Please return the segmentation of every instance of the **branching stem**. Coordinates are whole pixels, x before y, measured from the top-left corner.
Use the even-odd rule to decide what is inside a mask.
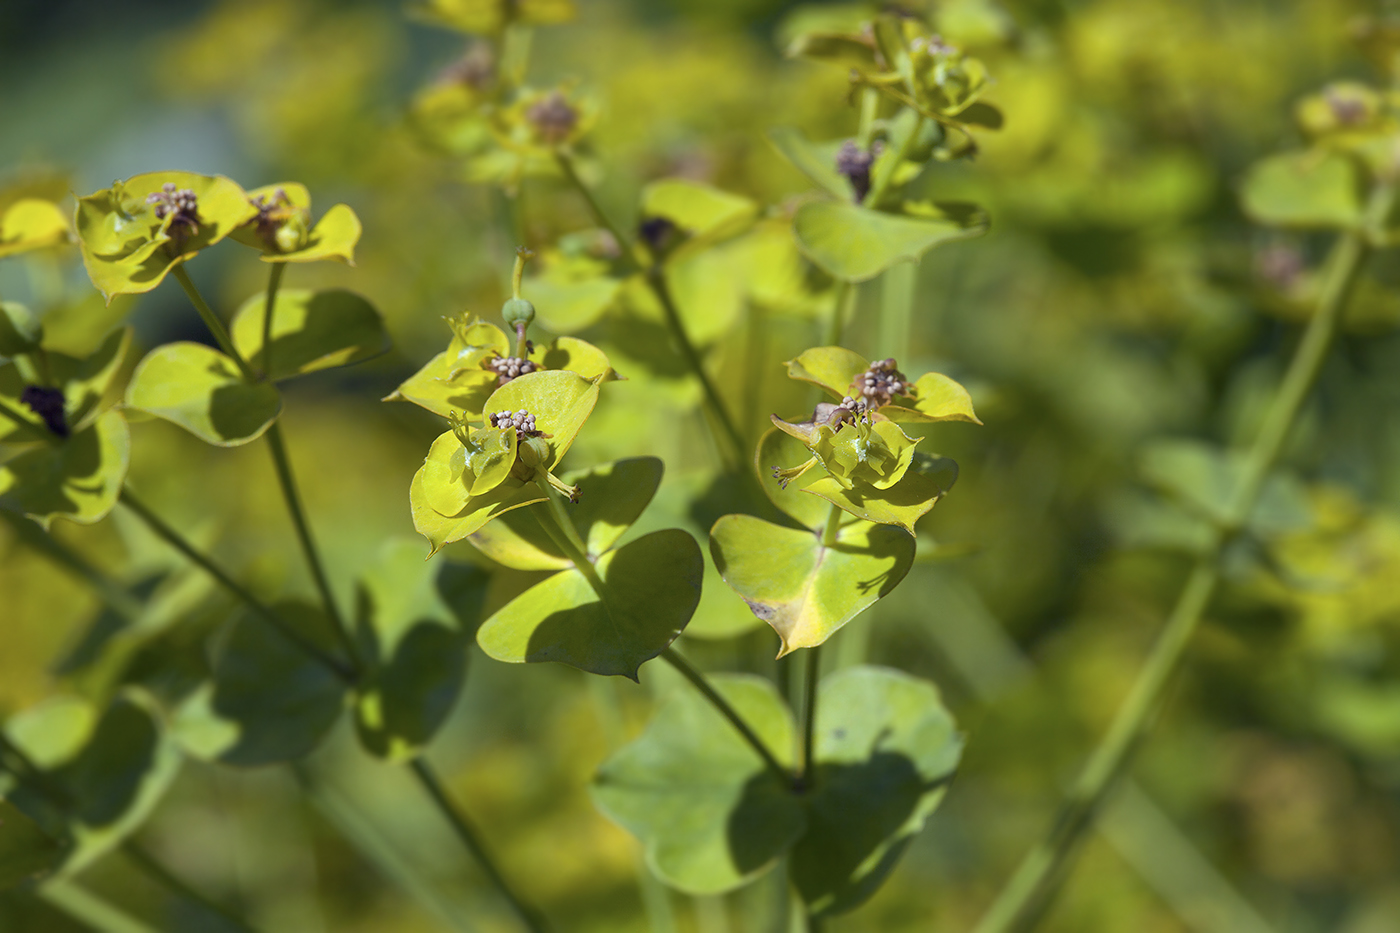
[[[183,263],[176,264],[171,273],[183,289],[223,352],[233,360],[238,367],[242,376],[249,381],[256,381],[256,375],[235,348],[227,328],[203,298],[186,271]]]

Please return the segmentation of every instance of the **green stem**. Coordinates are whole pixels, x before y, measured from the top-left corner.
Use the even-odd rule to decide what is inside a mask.
[[[905,348],[912,346],[911,323],[910,313],[916,289],[918,267],[912,262],[900,262],[885,271],[881,279],[881,297],[879,329],[879,349],[871,355],[876,358],[900,355]]]
[[[41,429],[43,426],[32,421],[26,418],[17,410],[4,401],[0,399],[0,414],[9,419],[22,428]],[[57,440],[57,437],[52,438]]]
[[[157,929],[134,917],[73,882],[64,880],[53,880],[39,886],[35,892],[36,896],[75,920],[100,933],[161,933]]]
[[[817,704],[818,685],[820,674],[820,646],[814,646],[808,649],[805,676],[802,727],[802,751],[800,768],[797,779],[797,785],[802,792],[811,789],[814,767],[815,723]]]
[[[768,747],[724,697],[717,692],[700,671],[673,648],[667,647],[659,655],[677,670],[720,712],[759,755],[767,768],[786,787],[793,787],[793,775],[781,765]]]
[[[412,760],[410,767],[419,782],[442,813],[448,820],[455,832],[474,857],[484,873],[517,915],[524,926],[533,933],[545,933],[548,928],[542,916],[534,909],[526,905],[510,886],[481,841],[475,828],[449,798],[433,770],[421,756]]]
[[[744,467],[746,444],[730,415],[714,383],[705,369],[702,357],[689,337],[665,279],[664,268],[658,265],[649,269],[646,277],[662,307],[668,327],[690,369],[700,383],[712,416],[718,424],[731,449],[731,467],[748,474]]]
[[[872,140],[874,121],[877,115],[879,100],[879,93],[874,89],[866,86],[861,93],[859,123],[856,142],[859,147],[864,150],[869,150]]]
[[[1224,522],[1211,547],[1196,563],[1156,644],[1122,706],[1063,803],[1047,837],[1028,854],[977,927],[975,933],[1025,933],[1036,926],[1071,866],[1072,858],[1118,776],[1122,774],[1155,719],[1165,693],[1219,581],[1218,563],[1223,549],[1243,527],[1321,369],[1349,295],[1369,251],[1368,232],[1389,210],[1395,191],[1385,185],[1371,194],[1365,227],[1344,233],[1328,260],[1329,273],[1319,304],[1298,346],[1245,462],[1239,485],[1234,488]]]
[[[553,541],[584,576],[605,605],[609,600],[605,584],[587,553],[587,549],[580,538],[564,503],[563,496],[544,479],[538,479],[537,483],[546,495],[552,521],[541,523]]]
[[[272,368],[272,334],[276,300],[286,263],[272,263],[266,294],[263,320],[262,341],[262,370],[265,378],[271,378]]]
[[[837,346],[841,343],[845,320],[851,313],[854,306],[857,293],[857,288],[854,283],[842,280],[837,283],[831,318],[828,329],[826,346]]]
[[[199,906],[208,912],[223,919],[237,929],[249,933],[253,933],[253,927],[231,911],[194,889],[174,874],[133,840],[129,839],[122,844],[122,850],[133,865],[175,895]]]
[[[267,431],[266,435],[273,458],[280,486],[306,562],[312,574],[314,582],[335,632],[355,671],[363,671],[363,664],[345,621],[333,596],[325,570],[308,523],[282,435],[280,422],[274,421]]]
[[[663,267],[659,264],[645,265],[638,260],[635,245],[610,218],[577,172],[570,155],[557,149],[556,160],[566,178],[585,200],[598,223],[610,232],[617,242],[621,256],[629,271],[641,272],[662,307],[667,325],[689,368],[700,383],[710,411],[731,448],[730,466],[744,473],[746,445],[718,391],[704,367],[703,360],[687,333],[665,279]]]
[[[555,150],[556,161],[565,177],[584,199],[596,221],[612,235],[618,246],[620,255],[630,272],[642,271],[643,265],[638,259],[630,237],[625,236],[598,202],[593,192],[578,174],[571,155],[561,150]]]
[[[234,346],[227,328],[204,300],[186,271],[182,262],[172,268],[172,274],[183,289],[198,312],[223,352],[234,361],[243,377],[249,381],[254,381],[256,376]]]
[[[355,671],[301,635],[267,605],[259,600],[148,508],[127,489],[123,488],[119,499],[158,536],[207,573],[222,587],[309,656],[313,658],[347,682],[355,681]]]
[[[899,165],[904,162],[912,145],[919,137],[927,118],[920,112],[911,132],[907,135],[896,152],[890,153],[887,161],[883,160],[882,170],[863,202],[866,207],[877,208],[892,183]]]
[[[459,916],[459,911],[417,867],[391,844],[373,824],[357,811],[353,803],[334,787],[313,777],[302,763],[293,762],[291,766],[301,788],[314,807],[334,826],[335,830],[392,882],[414,900],[428,913],[460,933],[473,933],[475,927]]]

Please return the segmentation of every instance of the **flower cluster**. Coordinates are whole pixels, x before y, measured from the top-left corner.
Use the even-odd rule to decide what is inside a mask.
[[[150,193],[146,198],[146,203],[153,205],[155,217],[159,220],[170,219],[165,228],[177,245],[183,242],[188,237],[199,233],[200,219],[198,211],[198,197],[191,188],[178,188],[174,182],[166,182],[159,191]]]

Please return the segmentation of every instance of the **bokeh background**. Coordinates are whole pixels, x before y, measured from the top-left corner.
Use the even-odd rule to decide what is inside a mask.
[[[889,882],[863,909],[829,924],[833,931],[967,931],[1025,849],[1044,832],[1058,796],[1124,696],[1188,566],[1142,476],[1143,452],[1162,438],[1247,439],[1297,332],[1291,280],[1326,244],[1253,229],[1238,209],[1239,178],[1253,159],[1298,142],[1292,101],[1328,81],[1374,73],[1351,39],[1353,21],[1380,8],[1346,0],[945,0],[933,8],[940,29],[988,63],[1006,128],[982,135],[979,158],[930,173],[930,190],[983,203],[993,218],[987,237],[937,248],[920,264],[910,347],[881,347],[877,285],[863,287],[847,344],[916,373],[937,367],[969,385],[985,426],[935,425],[926,444],[961,463],[960,484],[919,528],[924,555],[904,585],[841,634],[829,665],[863,657],[936,680],[969,739],[954,787]],[[386,317],[396,349],[371,363],[298,382],[284,415],[314,524],[342,594],[390,540],[413,535],[406,486],[440,424],[411,406],[377,401],[446,343],[442,315],[499,308],[514,247],[500,199],[422,137],[407,116],[413,94],[462,52],[461,37],[412,22],[395,1],[16,2],[0,5],[0,173],[8,191],[81,195],[138,172],[169,168],[228,175],[246,186],[301,180],[321,207],[345,200],[365,222],[355,268],[320,264],[291,271],[292,287],[346,286],[368,296]],[[1168,710],[1045,925],[1048,931],[1382,932],[1400,926],[1400,292],[1395,251],[1378,253],[1288,458],[1304,480],[1310,518],[1263,554],[1241,555],[1207,618]],[[513,929],[511,919],[399,770],[357,754],[347,725],[316,755],[328,792],[309,801],[288,769],[241,770],[188,763],[141,839],[193,883],[270,931],[437,931],[448,908],[482,931]],[[606,205],[628,218],[646,181],[680,173],[779,206],[808,187],[764,139],[769,127],[796,124],[818,140],[851,134],[856,121],[841,71],[783,59],[783,0],[582,0],[578,21],[536,34],[535,83],[575,77],[602,107],[593,140]],[[475,654],[463,697],[431,753],[514,877],[566,931],[645,930],[660,911],[695,933],[764,930],[773,895],[769,881],[724,898],[643,903],[635,841],[592,809],[585,785],[614,738],[584,674],[557,665],[507,667]],[[309,591],[264,450],[208,448],[163,421],[134,425],[132,486],[265,592]],[[610,314],[582,335],[604,346],[629,381],[611,388],[570,457],[578,465],[640,453],[663,456],[669,472],[649,527],[682,522],[698,533],[726,509],[694,384],[622,314]],[[71,659],[101,610],[96,597],[0,524],[0,710],[11,712],[81,685]],[[716,294],[698,335],[748,432],[811,401],[785,381],[780,363],[821,339],[820,306],[737,290]],[[706,595],[710,639],[685,635],[680,646],[707,667],[784,673],[771,631],[750,627],[737,596]],[[177,563],[119,514],[92,529],[57,523],[54,534],[127,581]],[[172,930],[220,929],[113,858],[85,873],[92,890]],[[0,293],[20,301],[99,304],[73,251],[0,267]],[[181,293],[169,284],[138,300],[118,299],[109,320],[129,316],[141,345],[207,336]],[[233,246],[201,256],[190,273],[226,313],[264,285],[262,266]],[[369,831],[431,878],[434,891],[416,896],[347,847],[333,823],[353,805]],[[536,244],[591,225],[584,203],[546,179],[526,185],[525,227]],[[60,932],[82,928],[23,894],[0,895],[0,930]],[[631,733],[673,681],[653,665],[617,691]],[[211,625],[229,606],[191,583],[190,610]],[[99,335],[51,324],[71,353],[89,349]],[[494,601],[532,581],[504,571],[493,578]]]

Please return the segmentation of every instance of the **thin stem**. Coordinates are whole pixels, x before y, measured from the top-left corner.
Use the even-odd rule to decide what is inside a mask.
[[[363,663],[333,594],[307,520],[282,435],[280,422],[274,421],[267,431],[266,435],[273,458],[280,486],[306,562],[337,637],[356,671],[363,670]]]
[[[340,661],[317,646],[299,633],[271,609],[234,580],[208,557],[200,552],[181,535],[156,515],[127,489],[123,488],[119,499],[158,536],[207,573],[222,587],[309,656],[313,658],[347,682],[354,682],[355,672]]]
[[[1123,773],[1157,715],[1164,695],[1219,581],[1218,564],[1222,551],[1243,526],[1322,367],[1352,287],[1368,253],[1368,228],[1388,213],[1395,191],[1389,186],[1381,186],[1369,198],[1366,227],[1344,233],[1329,258],[1329,275],[1317,307],[1249,452],[1238,487],[1233,490],[1223,528],[1191,572],[1168,621],[1129,694],[1062,805],[1049,833],[1024,859],[976,929],[976,933],[1025,933],[1037,924],[1071,866],[1072,858],[1086,829],[1091,826],[1116,778]]]
[[[820,667],[820,645],[808,649],[805,675],[802,729],[802,752],[800,769],[797,780],[797,785],[803,792],[811,788],[815,761],[814,753],[815,737],[815,725]]]
[[[36,896],[72,918],[100,933],[160,933],[157,929],[134,917],[100,897],[71,881],[55,879],[40,885],[34,892]]]
[[[634,245],[629,237],[625,236],[602,207],[591,190],[578,174],[571,155],[561,150],[555,150],[556,161],[565,177],[584,199],[596,221],[612,235],[618,246],[621,257],[631,271],[641,271],[643,267],[637,258]]]
[[[658,265],[649,269],[646,277],[662,307],[668,327],[690,369],[700,383],[712,416],[719,425],[731,448],[732,459],[731,464],[736,469],[747,474],[743,467],[747,447],[714,383],[705,369],[702,357],[689,337],[665,279],[664,268]]]
[[[911,324],[911,309],[916,289],[918,267],[912,262],[900,262],[886,270],[881,279],[881,295],[879,328],[879,349],[871,355],[878,358],[897,354],[912,345]]]
[[[556,160],[566,178],[581,194],[598,223],[610,232],[618,244],[621,257],[631,272],[645,272],[645,278],[662,307],[668,328],[693,374],[700,383],[712,416],[719,425],[731,449],[731,466],[743,473],[747,447],[714,384],[704,367],[703,360],[687,333],[665,279],[663,267],[659,264],[645,265],[638,260],[635,245],[610,218],[577,172],[570,154],[556,149]]]
[[[244,378],[250,381],[256,380],[256,376],[234,346],[227,328],[205,301],[190,278],[182,262],[172,268],[172,274],[183,289],[220,347],[225,354],[234,360]]]
[[[839,507],[832,504],[823,531],[821,540],[823,548],[830,548],[836,544],[839,535],[840,521],[845,512]]]
[[[914,126],[910,133],[903,140],[898,150],[892,153],[887,153],[888,161],[884,161],[883,168],[863,203],[866,207],[877,208],[892,183],[899,165],[904,162],[912,145],[921,134],[927,117],[919,112]]]
[[[355,809],[354,804],[332,785],[314,778],[303,764],[294,761],[291,766],[301,788],[312,804],[356,850],[430,914],[446,925],[462,933],[473,933],[475,927],[460,917],[457,907],[408,859],[390,843],[373,823]]]
[[[786,786],[791,787],[793,783],[793,775],[781,765],[768,747],[724,697],[717,692],[700,671],[673,648],[667,647],[659,655],[682,674],[720,712],[759,755],[768,770]]]
[[[272,263],[266,294],[263,320],[262,341],[262,370],[265,377],[270,379],[272,371],[272,335],[276,301],[286,263]]]
[[[23,541],[84,581],[97,593],[108,607],[128,623],[136,623],[142,611],[140,602],[128,591],[92,564],[84,557],[50,534],[44,532],[36,523],[13,512],[0,509],[0,518],[10,524]]]
[[[608,602],[606,586],[593,563],[588,557],[586,547],[583,543],[565,506],[562,495],[544,479],[538,479],[537,483],[546,495],[552,521],[541,523],[554,542],[585,577],[604,604]]]
[[[152,856],[134,840],[129,839],[122,843],[122,850],[132,864],[159,884],[177,896],[197,905],[209,912],[222,918],[239,930],[252,933],[255,928],[226,908],[196,890],[174,874],[164,865]]]
[[[3,400],[0,400],[0,414],[11,420],[17,425],[23,428],[40,429],[42,426],[26,418],[17,410],[12,407]]]
[[[430,765],[421,756],[412,760],[410,768],[437,807],[447,819],[460,839],[469,850],[491,882],[517,915],[524,926],[533,933],[544,933],[548,928],[542,916],[534,909],[526,905],[510,886],[479,838],[476,830],[448,796]]]

